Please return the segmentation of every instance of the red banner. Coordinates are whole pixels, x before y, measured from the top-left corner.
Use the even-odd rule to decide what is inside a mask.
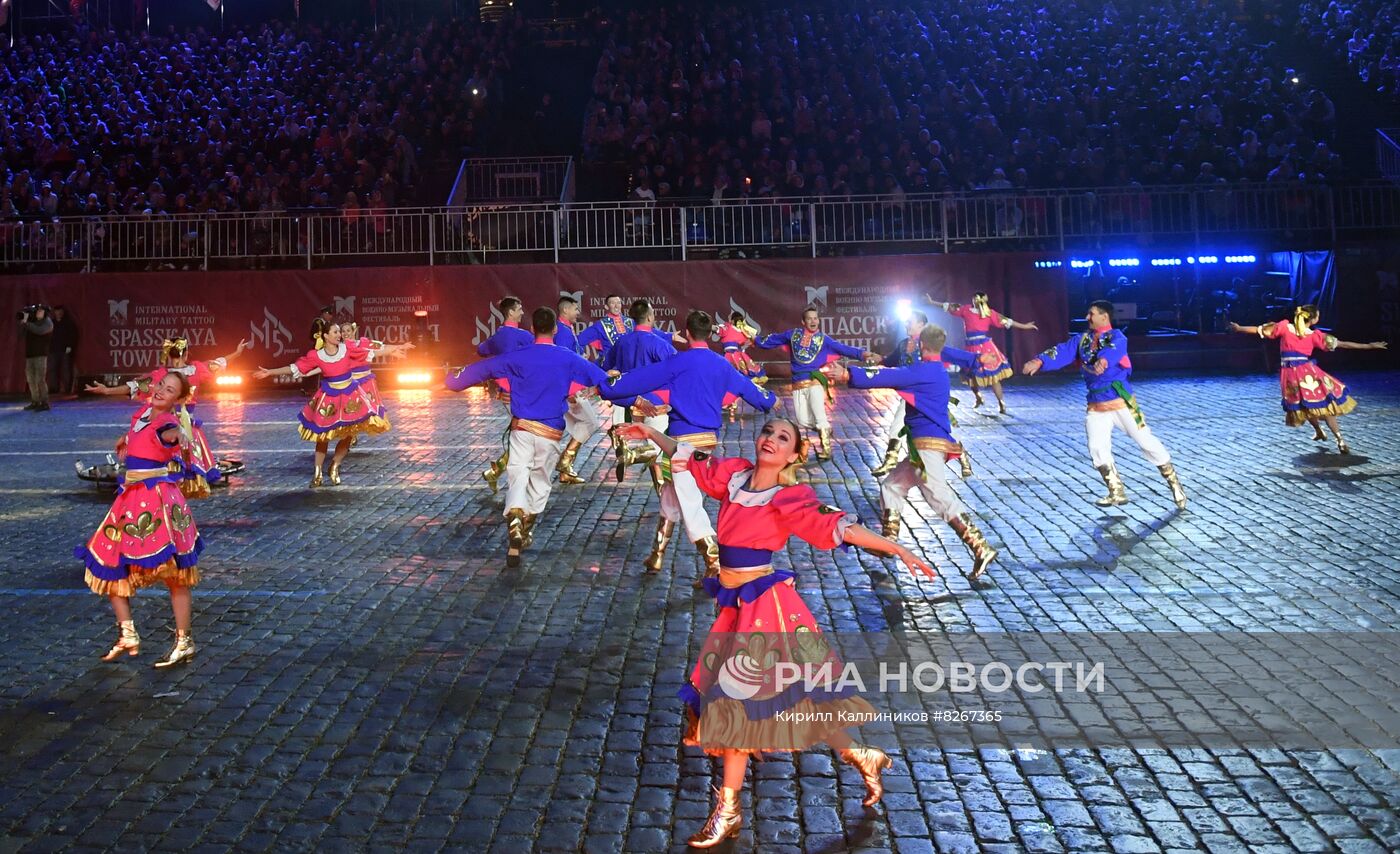
[[[427,312],[423,321],[434,361],[459,364],[474,357],[475,346],[503,320],[493,304],[506,295],[518,296],[529,307],[555,304],[561,294],[572,294],[582,302],[584,322],[600,315],[607,294],[653,300],[660,328],[675,329],[691,309],[705,310],[725,319],[732,310],[744,311],[766,332],[792,328],[810,303],[822,312],[825,332],[851,345],[880,350],[903,334],[894,312],[898,300],[907,299],[949,331],[951,343],[962,341],[962,326],[922,300],[969,302],[974,291],[987,291],[993,307],[1017,320],[1038,322],[1039,332],[1000,333],[1000,344],[1014,361],[1068,336],[1063,271],[1032,267],[1044,255],[990,254],[612,264],[470,266],[239,272],[70,274],[5,278],[12,312],[29,303],[64,304],[81,331],[75,362],[79,375],[138,374],[155,367],[163,338],[186,336],[193,358],[211,358],[232,351],[241,338],[251,339],[255,350],[238,367],[287,365],[309,348],[308,328],[319,307],[330,304],[339,319],[358,321],[361,333],[393,344],[413,339],[419,325],[415,311]],[[0,335],[0,362],[7,391],[23,391],[23,344],[14,321]],[[779,359],[777,352],[758,353],[757,358]]]

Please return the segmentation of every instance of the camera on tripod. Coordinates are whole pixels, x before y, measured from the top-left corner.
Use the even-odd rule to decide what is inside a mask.
[[[42,304],[32,304],[21,309],[16,316],[17,320],[24,322],[31,322],[36,314],[42,310],[46,315],[49,311],[49,306]]]

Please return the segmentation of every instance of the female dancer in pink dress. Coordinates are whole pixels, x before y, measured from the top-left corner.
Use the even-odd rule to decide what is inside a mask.
[[[243,339],[233,353],[207,361],[188,359],[188,341],[182,337],[163,341],[160,365],[150,373],[121,385],[111,387],[92,382],[84,390],[103,395],[126,395],[149,402],[151,389],[170,373],[180,374],[188,380],[191,390],[188,398],[177,407],[175,414],[183,420],[188,420],[193,443],[186,467],[186,477],[179,485],[186,498],[201,499],[210,496],[210,484],[218,482],[223,476],[207,439],[202,420],[193,417],[198,389],[202,386],[213,387],[215,375],[225,370],[228,364],[250,348],[250,342]]]
[[[751,326],[742,312],[735,311],[730,314],[728,323],[719,327],[718,334],[724,357],[738,371],[757,385],[762,386],[769,380],[764,370],[747,352],[759,331]],[[724,412],[732,418],[737,417],[739,403],[737,401],[725,407]]]
[[[1319,422],[1324,420],[1335,437],[1339,453],[1348,454],[1350,449],[1341,434],[1337,418],[1352,411],[1357,401],[1348,395],[1345,385],[1319,368],[1313,355],[1316,349],[1386,349],[1387,342],[1357,343],[1343,341],[1312,327],[1320,320],[1320,311],[1313,304],[1296,307],[1292,321],[1280,321],[1249,327],[1231,323],[1232,331],[1279,339],[1281,356],[1280,379],[1285,425],[1293,427],[1309,422],[1315,429],[1314,441],[1322,441],[1326,438]]]
[[[359,344],[343,342],[341,325],[333,322],[317,328],[317,347],[290,365],[275,369],[260,368],[252,375],[258,379],[279,375],[289,375],[299,379],[319,369],[322,375],[317,391],[299,414],[299,434],[305,440],[315,442],[315,467],[310,486],[319,488],[323,483],[322,467],[331,441],[337,443],[329,473],[332,484],[340,485],[340,465],[349,449],[352,437],[359,433],[377,434],[386,432],[391,428],[381,409],[366,394],[362,380],[355,379],[352,372],[367,365],[370,351]],[[385,345],[376,352],[387,355],[411,349],[413,344]]]
[[[1000,382],[1015,373],[990,335],[992,327],[1033,331],[1037,329],[1036,323],[1020,323],[1002,315],[989,307],[986,292],[976,292],[971,306],[954,303],[928,301],[965,322],[966,336],[963,349],[978,355],[978,365],[967,373],[968,384],[974,395],[974,409],[983,404],[980,388],[990,386],[997,399],[1000,414],[1007,414]]]
[[[117,620],[120,634],[118,641],[102,659],[108,661],[139,654],[140,638],[131,615],[130,598],[141,588],[163,582],[169,589],[177,636],[175,649],[155,667],[167,667],[193,657],[195,649],[191,634],[191,589],[201,580],[197,561],[204,546],[179,485],[183,479],[183,458],[192,452],[191,436],[184,430],[174,411],[192,390],[188,379],[181,373],[169,373],[150,388],[150,403],[133,416],[127,433],[115,446],[127,469],[119,482],[119,492],[101,524],[85,545],[75,548],[75,555],[85,564],[85,582],[94,593],[108,597]]]
[[[768,751],[796,751],[825,741],[859,771],[867,788],[866,806],[874,806],[884,793],[880,775],[892,762],[879,748],[856,746],[845,731],[844,714],[859,718],[873,713],[873,708],[849,686],[824,687],[799,682],[782,691],[771,685],[778,663],[832,663],[833,674],[843,670],[822,640],[814,618],[797,591],[794,571],[774,568],[771,556],[795,535],[819,548],[834,549],[846,543],[899,558],[912,569],[932,578],[935,570],[908,549],[864,528],[845,512],[823,505],[809,485],[795,485],[796,472],[805,460],[807,445],[795,423],[781,418],[768,421],[755,441],[756,463],[742,458],[707,457],[643,424],[620,425],[626,439],[654,441],[670,458],[672,471],[690,471],[702,491],[721,502],[717,526],[721,568],[718,578],[704,578],[704,586],[720,609],[682,696],[689,706],[685,743],[723,757],[723,780],[715,809],[702,829],[687,841],[693,847],[708,848],[736,835],[743,824],[738,798],[750,756]]]

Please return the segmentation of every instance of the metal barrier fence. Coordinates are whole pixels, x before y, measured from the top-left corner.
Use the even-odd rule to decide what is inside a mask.
[[[1325,247],[1344,239],[1394,238],[1400,228],[1400,187],[1384,184],[1331,187],[1289,183],[1158,188],[1121,187],[1069,192],[1009,191],[913,196],[879,196],[833,199],[796,198],[713,204],[636,202],[512,204],[343,211],[327,210],[172,216],[133,216],[0,220],[0,272],[34,272],[55,269],[202,269],[256,266],[344,266],[354,264],[438,264],[725,257],[730,253],[796,255],[1017,250],[1066,251],[1149,245],[1212,249],[1224,238],[1246,249]]]

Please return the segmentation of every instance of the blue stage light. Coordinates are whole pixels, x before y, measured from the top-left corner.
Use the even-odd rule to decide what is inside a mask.
[[[1140,260],[1136,258],[1117,258],[1110,259],[1108,263],[1110,267],[1136,267],[1140,265]]]

